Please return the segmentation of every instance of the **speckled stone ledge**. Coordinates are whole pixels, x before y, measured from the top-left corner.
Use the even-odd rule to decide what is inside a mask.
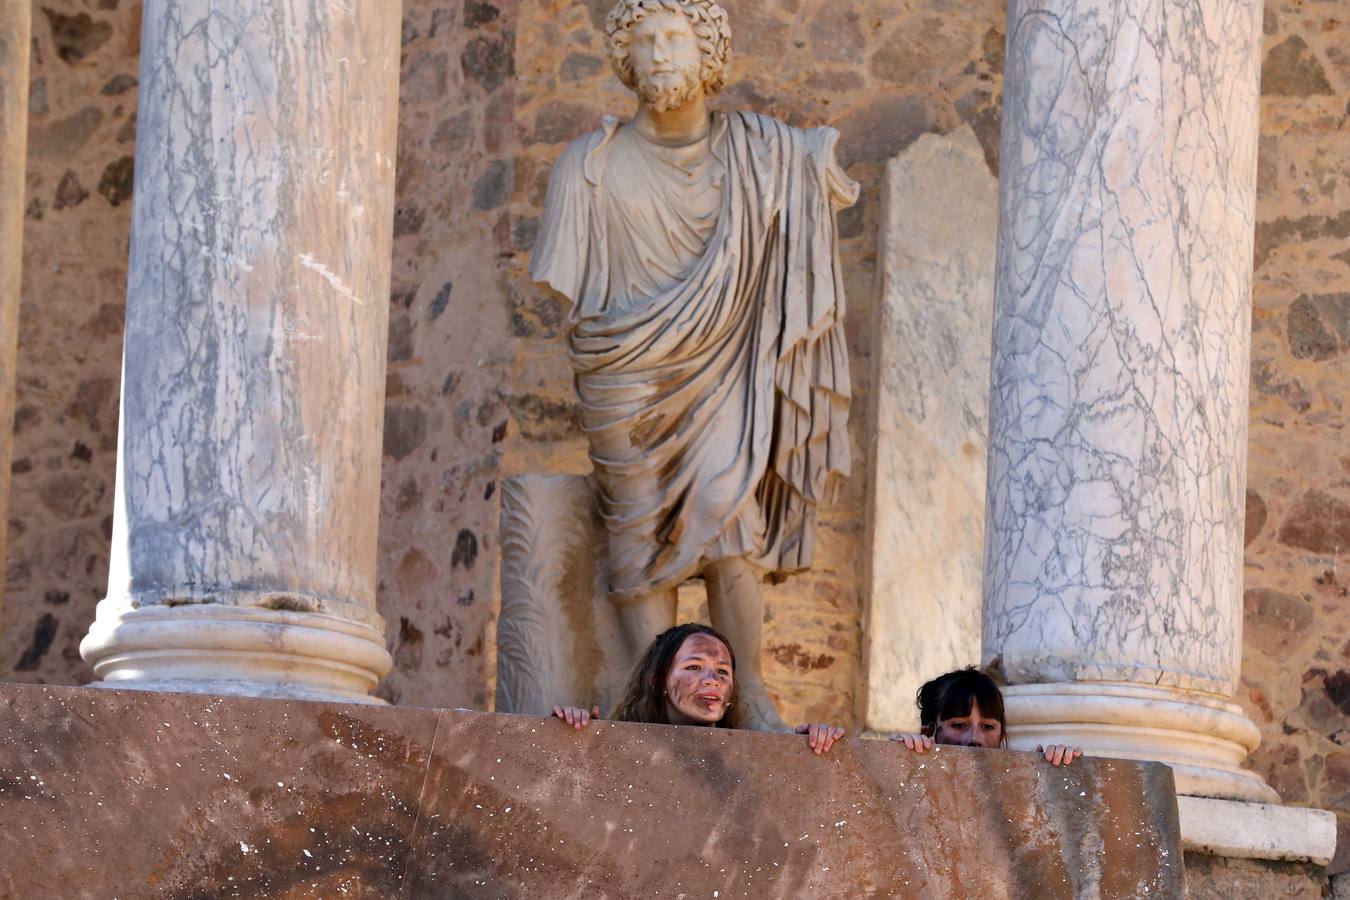
[[[801,739],[791,736],[604,723],[578,734],[555,720],[481,713],[0,684],[0,896],[11,897],[573,897],[795,897],[809,894],[948,898],[1183,897],[1183,863],[1171,773],[1164,765],[1101,760],[1056,770],[1034,755],[947,748],[922,758],[881,742],[847,740],[824,759],[812,756]]]

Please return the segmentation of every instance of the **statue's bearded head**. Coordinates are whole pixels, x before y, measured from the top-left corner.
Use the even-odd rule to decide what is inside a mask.
[[[725,10],[713,0],[620,0],[607,17],[605,46],[613,68],[624,85],[635,92],[644,103],[660,113],[682,107],[700,91],[707,97],[716,94],[723,87],[731,55],[731,34]]]

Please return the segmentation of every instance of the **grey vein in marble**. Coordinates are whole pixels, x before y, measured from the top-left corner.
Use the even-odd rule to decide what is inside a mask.
[[[1240,664],[1242,540],[1261,6],[1253,0],[1202,0],[1196,3],[1055,2],[1034,4],[1010,0],[1002,151],[1001,205],[993,350],[985,577],[984,656],[998,661],[1012,682],[1112,679],[1189,687],[1232,695]]]

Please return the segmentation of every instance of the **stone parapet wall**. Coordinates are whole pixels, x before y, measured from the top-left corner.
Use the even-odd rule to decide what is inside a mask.
[[[580,735],[556,719],[477,713],[8,685],[0,686],[0,853],[0,897],[96,897],[655,897],[920,896],[930,898],[1179,898],[1183,882],[1181,839],[1170,770],[1160,764],[1086,760],[1058,770],[1036,755],[949,747],[920,758],[886,742],[846,741],[817,758],[799,736],[598,722]]]

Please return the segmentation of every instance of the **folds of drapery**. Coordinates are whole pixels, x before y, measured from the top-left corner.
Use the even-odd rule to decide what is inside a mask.
[[[812,563],[815,508],[829,501],[851,468],[847,418],[851,391],[843,332],[844,298],[838,258],[834,211],[855,201],[857,188],[834,163],[834,129],[800,130],[752,113],[717,115],[709,145],[724,166],[722,208],[716,227],[684,279],[652,297],[628,298],[610,276],[609,156],[619,131],[616,122],[571,144],[554,167],[531,267],[532,275],[572,300],[570,351],[610,540],[611,592],[620,600],[678,584],[713,559],[745,555],[772,575],[784,576]]]

